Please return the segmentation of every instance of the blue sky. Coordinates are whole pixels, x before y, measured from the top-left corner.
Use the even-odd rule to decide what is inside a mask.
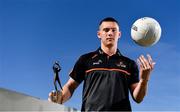
[[[55,60],[59,60],[62,67],[60,74],[60,76],[63,86],[69,78],[68,74],[79,56],[90,51],[95,50],[99,47],[100,42],[96,35],[99,21],[105,17],[111,16],[117,19],[120,23],[122,33],[122,37],[120,38],[118,47],[122,53],[132,59],[136,60],[140,54],[145,54],[150,53],[156,63],[156,65],[149,82],[149,86],[148,93],[144,100],[141,104],[137,104],[131,100],[133,110],[138,111],[180,111],[180,61],[180,49],[178,45],[180,42],[180,1],[178,0],[124,0],[0,0],[0,87],[6,88],[30,95],[45,100],[48,98],[48,93],[54,88],[53,83],[53,76],[52,65]],[[143,47],[139,46],[133,42],[130,36],[130,32],[131,26],[136,19],[147,16],[157,20],[160,24],[162,29],[162,33],[160,41],[156,45],[149,47]],[[80,109],[81,105],[82,83],[75,92],[71,99],[67,102],[64,105]]]

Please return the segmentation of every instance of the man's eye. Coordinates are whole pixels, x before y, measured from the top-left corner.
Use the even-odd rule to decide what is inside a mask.
[[[108,28],[104,28],[103,31],[107,32],[111,29]]]
[[[116,32],[117,30],[116,29],[112,29],[112,32]]]
[[[108,32],[111,30],[113,31],[111,32],[116,32],[118,30],[111,28],[104,28],[103,31]]]

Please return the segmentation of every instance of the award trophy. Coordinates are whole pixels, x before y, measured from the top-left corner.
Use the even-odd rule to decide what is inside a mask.
[[[58,92],[58,89],[56,81],[57,82],[58,82],[59,85],[61,90],[62,90],[62,86],[59,78],[59,73],[61,69],[61,68],[58,61],[55,61],[54,66],[53,64],[54,77],[54,84],[56,92]]]

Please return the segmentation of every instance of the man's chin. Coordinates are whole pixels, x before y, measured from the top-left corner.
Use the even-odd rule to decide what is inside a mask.
[[[110,43],[105,46],[109,47],[113,47],[115,45],[112,43]]]

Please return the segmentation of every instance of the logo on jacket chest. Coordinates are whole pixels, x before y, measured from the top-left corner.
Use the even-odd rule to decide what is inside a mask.
[[[100,59],[98,60],[93,62],[93,65],[98,65],[102,63],[102,60]]]
[[[126,68],[126,64],[124,62],[120,61],[116,63],[116,65],[117,67]]]

